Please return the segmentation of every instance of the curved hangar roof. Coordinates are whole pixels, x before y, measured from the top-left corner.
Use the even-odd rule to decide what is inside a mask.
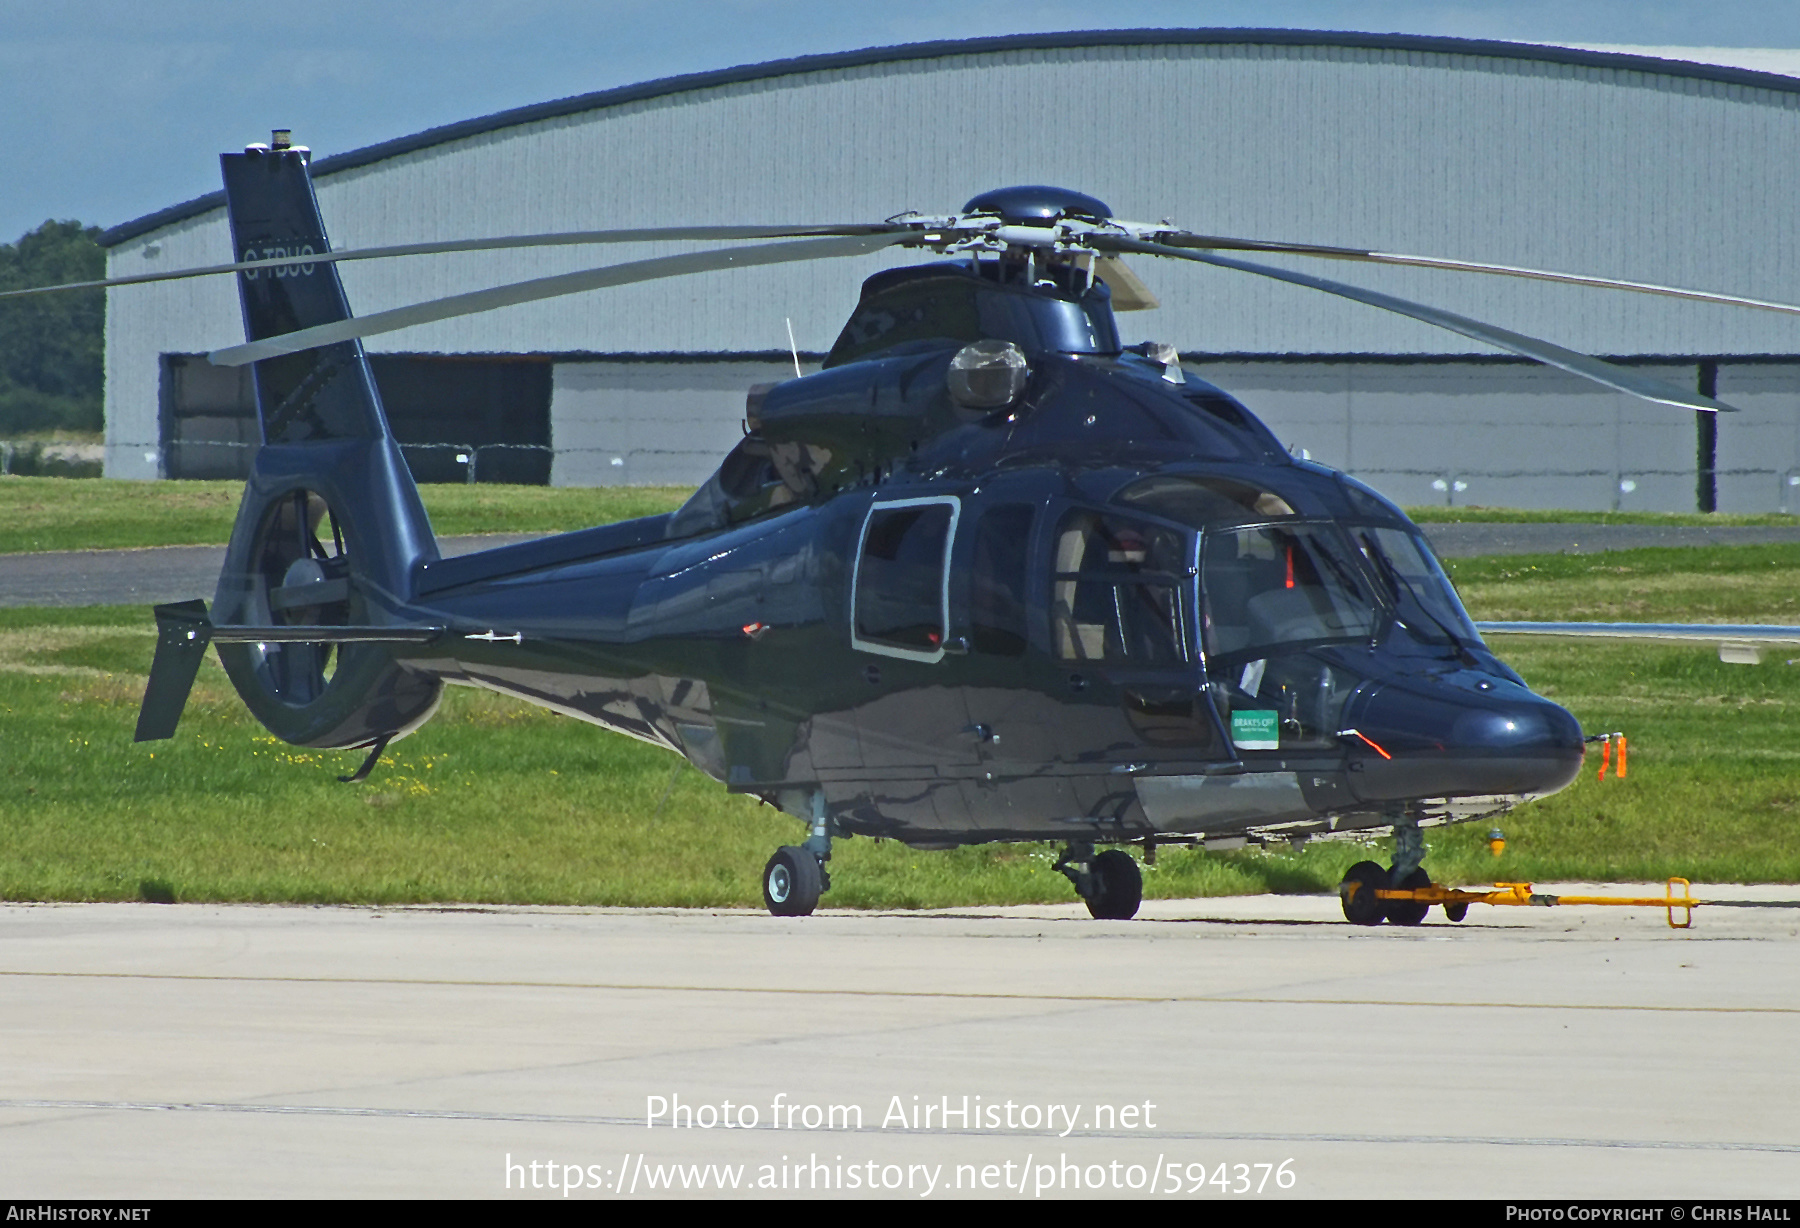
[[[677,223],[838,222],[953,210],[982,190],[1019,182],[1053,182],[1100,196],[1121,217],[1170,220],[1199,231],[1452,256],[1726,290],[1789,301],[1800,294],[1794,203],[1800,196],[1800,80],[1736,69],[1521,44],[1298,31],[1176,30],[1073,33],[932,43],[811,57],[649,83],[518,109],[316,161],[315,170],[326,224],[337,247],[528,232]],[[805,350],[828,349],[866,274],[894,255],[669,281],[511,309],[373,338],[370,349],[395,352],[708,353],[785,351],[789,317]],[[1314,264],[1310,268],[1605,354],[1800,353],[1791,319],[1624,295],[1444,273]],[[1469,353],[1470,342],[1380,312],[1236,273],[1137,261],[1165,307],[1127,320],[1128,328],[1210,354]],[[203,351],[241,336],[231,283],[216,278],[110,292],[109,369],[124,374],[158,353]],[[456,291],[651,254],[648,248],[584,248],[370,262],[343,271],[353,304],[361,314]],[[114,228],[106,236],[114,274],[216,262],[230,250],[217,193]]]

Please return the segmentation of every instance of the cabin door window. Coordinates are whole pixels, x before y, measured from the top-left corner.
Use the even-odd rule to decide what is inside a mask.
[[[876,654],[927,662],[942,660],[948,628],[948,563],[960,504],[955,498],[931,498],[879,504],[872,507],[863,528],[853,581],[852,642],[855,648]]]

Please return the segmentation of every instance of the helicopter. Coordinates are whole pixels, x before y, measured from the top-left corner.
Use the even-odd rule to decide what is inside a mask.
[[[216,365],[251,365],[262,432],[214,598],[157,606],[158,641],[135,737],[172,737],[209,643],[253,716],[291,745],[368,751],[349,783],[367,778],[390,743],[426,723],[448,684],[496,690],[677,753],[732,792],[752,795],[801,821],[806,837],[773,851],[761,881],[770,914],[809,916],[828,889],[834,840],[885,837],[925,850],[1007,840],[1060,844],[1056,865],[1096,919],[1131,919],[1142,899],[1138,859],[1171,842],[1221,847],[1393,830],[1393,862],[1353,866],[1342,894],[1349,921],[1419,925],[1428,905],[1377,899],[1375,888],[1428,886],[1422,828],[1488,817],[1568,785],[1581,770],[1585,737],[1573,715],[1535,692],[1485,644],[1421,533],[1391,501],[1347,475],[1291,454],[1243,403],[1183,370],[1172,346],[1122,343],[1115,313],[1155,303],[1123,256],[1176,259],[1271,277],[1417,318],[1641,397],[1707,413],[1731,408],[1647,375],[1439,309],[1221,252],[1266,253],[1452,269],[1685,297],[1800,314],[1800,307],[1665,286],[1431,257],[1219,237],[1117,219],[1095,196],[1042,185],[986,191],[956,213],[831,226],[699,226],[518,236],[333,252],[313,193],[308,150],[276,138],[221,157],[235,262],[85,285],[234,273],[248,339],[208,355]],[[748,390],[743,438],[678,511],[445,558],[384,415],[360,338],[475,311],[702,271],[868,254],[894,246],[939,257],[873,274],[819,372]],[[589,269],[354,317],[336,270],[340,261],[513,247],[704,239],[735,245]]]

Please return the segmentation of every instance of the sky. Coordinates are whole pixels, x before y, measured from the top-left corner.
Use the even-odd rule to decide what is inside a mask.
[[[924,41],[1060,30],[1233,26],[1392,32],[1569,44],[1651,47],[1800,48],[1800,5],[1788,0],[1261,0],[1109,0],[1104,5],[1045,0],[914,0],[887,6],[826,0],[281,0],[0,0],[0,240],[10,240],[51,218],[110,226],[217,189],[217,155],[286,126],[322,156],[513,107],[654,79],[802,55]]]

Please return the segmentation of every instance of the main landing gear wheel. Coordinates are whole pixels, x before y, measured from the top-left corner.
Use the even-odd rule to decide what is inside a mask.
[[[1092,891],[1085,901],[1092,916],[1097,919],[1127,920],[1135,916],[1142,900],[1142,875],[1137,863],[1129,853],[1115,848],[1098,854],[1091,863]]]
[[[1380,899],[1375,892],[1390,887],[1390,872],[1376,862],[1365,861],[1356,864],[1348,871],[1339,889],[1344,916],[1351,923],[1370,926],[1380,924],[1387,915],[1387,902]]]
[[[1429,904],[1412,900],[1385,900],[1387,918],[1390,923],[1405,926],[1416,926],[1422,923],[1430,908]],[[1422,867],[1414,869],[1402,878],[1391,883],[1394,889],[1417,889],[1431,886],[1431,881],[1427,872]]]
[[[810,916],[816,908],[822,891],[822,875],[819,859],[809,850],[792,846],[784,846],[776,851],[765,867],[763,878],[763,893],[766,906],[771,914],[777,916]]]

